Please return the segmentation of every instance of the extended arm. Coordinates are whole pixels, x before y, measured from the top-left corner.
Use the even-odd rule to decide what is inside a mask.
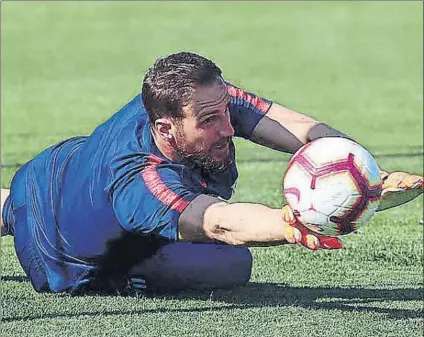
[[[324,137],[342,137],[352,139],[345,134],[329,126],[301,113],[291,110],[277,103],[273,103],[266,115],[259,122],[253,131],[251,138],[254,142],[267,147],[284,152],[293,153],[297,151],[303,145],[312,140]]]
[[[287,235],[286,225],[282,219],[280,209],[272,209],[266,206],[260,204],[244,203],[234,203],[230,204],[223,202],[218,202],[207,208],[204,215],[202,228],[206,237],[211,239],[221,241],[233,245],[241,246],[258,245],[268,245],[283,244],[288,242],[295,243],[294,238],[290,237],[286,237]]]
[[[252,133],[251,140],[257,143],[283,152],[294,153],[303,145],[310,141],[324,137],[339,137],[353,139],[324,123],[317,121],[310,117],[286,108],[278,104],[273,103],[268,112],[259,122]],[[403,172],[395,172],[391,173],[381,170],[380,173],[382,179],[383,187],[382,199],[377,211],[388,209],[407,203],[423,193],[423,188],[424,184],[423,177]]]
[[[213,197],[205,195],[199,195],[181,215],[179,222],[179,239],[187,241],[209,241],[214,240],[237,246],[267,246],[290,243],[299,243],[311,249],[324,248],[341,248],[340,242],[335,238],[330,238],[317,234],[312,234],[295,219],[288,206],[282,209],[273,209],[260,204],[244,203],[234,203],[230,204]]]

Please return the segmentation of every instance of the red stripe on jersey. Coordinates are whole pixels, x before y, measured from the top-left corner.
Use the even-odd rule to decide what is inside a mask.
[[[157,166],[158,162],[153,160],[156,158],[162,161],[159,157],[151,158],[153,156],[149,156],[148,162],[152,159],[152,164],[144,168],[141,172],[142,177],[148,188],[151,193],[159,200],[164,204],[168,206],[172,209],[177,211],[180,213],[188,206],[189,202],[185,200],[180,196],[165,185],[165,184],[157,171],[156,164]]]
[[[226,84],[228,93],[231,97],[238,99],[238,98],[243,100],[249,104],[253,105],[256,108],[265,113],[267,112],[270,106],[270,104],[258,97],[253,96],[247,93],[241,89],[228,84]]]
[[[161,158],[160,158],[151,154],[150,154],[147,161],[149,164],[158,165],[164,162],[163,161]]]

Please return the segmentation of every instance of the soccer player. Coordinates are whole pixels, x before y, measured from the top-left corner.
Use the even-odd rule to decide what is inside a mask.
[[[142,92],[87,137],[77,137],[65,140],[43,151],[16,172],[9,190],[2,190],[2,234],[13,234],[15,248],[19,261],[36,291],[81,293],[87,291],[123,292],[129,289],[145,288],[156,290],[201,289],[244,285],[250,278],[252,259],[248,246],[254,245],[301,244],[311,249],[331,249],[342,248],[338,238],[311,233],[295,219],[288,205],[282,209],[273,209],[260,204],[226,202],[232,195],[238,177],[232,136],[241,137],[276,150],[293,153],[306,143],[321,137],[348,137],[330,126],[236,87],[224,81],[220,69],[211,61],[193,53],[181,52],[157,60],[147,73],[142,86]],[[389,208],[411,200],[422,193],[422,177],[399,172],[390,174],[382,171],[384,197],[379,209]]]

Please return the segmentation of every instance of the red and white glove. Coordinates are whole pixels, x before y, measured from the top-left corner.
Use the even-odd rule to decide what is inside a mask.
[[[301,223],[297,219],[293,213],[289,205],[285,205],[282,209],[282,218],[285,223],[286,228],[286,232],[285,236],[287,241],[290,243],[295,244],[299,243],[305,247],[312,250],[325,249],[338,249],[342,248],[342,243],[338,238],[331,236],[322,235],[312,231],[306,227]]]

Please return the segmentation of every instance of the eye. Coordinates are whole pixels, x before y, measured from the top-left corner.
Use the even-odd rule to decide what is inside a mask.
[[[215,115],[213,116],[211,116],[207,118],[202,121],[202,124],[209,124],[213,122],[218,117]]]

